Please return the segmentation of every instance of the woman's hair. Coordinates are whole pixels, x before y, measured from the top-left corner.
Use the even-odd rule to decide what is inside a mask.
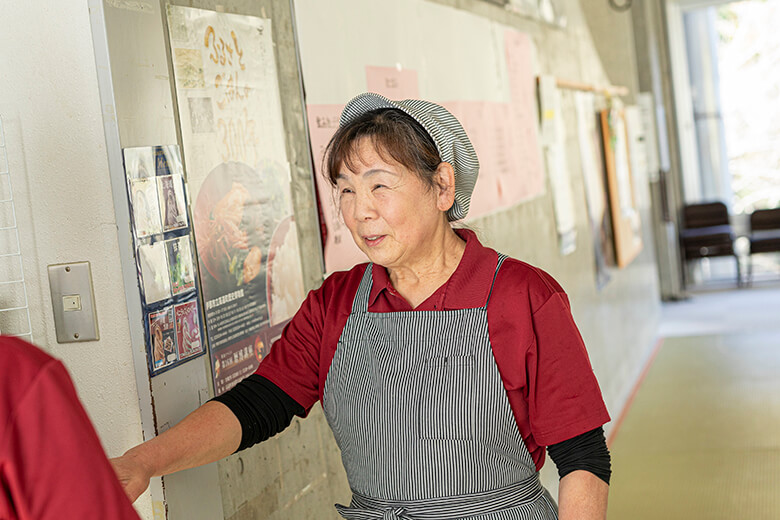
[[[416,120],[401,110],[393,108],[383,108],[370,111],[358,117],[346,125],[339,128],[331,139],[325,151],[324,168],[325,174],[332,185],[336,185],[339,172],[342,165],[355,172],[355,162],[360,160],[358,146],[359,141],[364,138],[368,138],[382,159],[387,162],[390,158],[416,174],[430,188],[437,186],[435,172],[441,161],[440,155],[432,138]]]

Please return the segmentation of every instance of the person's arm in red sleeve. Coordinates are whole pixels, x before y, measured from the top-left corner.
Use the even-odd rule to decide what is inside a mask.
[[[49,520],[95,518],[122,520],[138,520],[138,516],[126,496],[103,450],[98,437],[78,398],[67,372],[62,364],[31,345],[10,338],[1,338],[0,353],[4,364],[11,347],[20,353],[20,348],[35,349],[33,357],[39,365],[33,372],[28,365],[22,372],[35,375],[32,380],[24,381],[14,375],[4,374],[3,394],[1,407],[8,416],[0,431],[0,519]],[[29,358],[23,354],[15,356],[14,363],[24,363]],[[6,384],[13,384],[15,388],[6,388]],[[18,365],[7,369],[21,369]]]
[[[567,296],[562,292],[555,292],[538,308],[533,313],[534,345],[529,349],[527,365],[529,388],[528,398],[531,427],[535,438],[540,445],[549,446],[569,439],[603,425],[610,420],[601,392],[590,362],[584,343],[570,311]]]
[[[564,292],[554,292],[533,314],[533,324],[536,344],[529,358],[528,374],[530,386],[529,401],[531,426],[538,443],[549,446],[566,441],[599,427],[610,420],[605,406],[582,339],[570,312],[568,300]],[[585,470],[576,470],[561,478],[559,486],[559,512],[561,520],[601,520],[606,518],[608,484],[593,473]]]
[[[307,416],[311,408],[319,399],[321,351],[328,304],[343,274],[335,273],[318,289],[310,292],[297,312],[285,327],[281,336],[273,345],[269,353],[261,362],[256,373],[270,381],[303,407]]]

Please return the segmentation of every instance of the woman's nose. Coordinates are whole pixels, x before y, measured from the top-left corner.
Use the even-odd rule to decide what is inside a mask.
[[[372,200],[367,196],[356,194],[354,204],[354,210],[353,215],[356,220],[361,221],[370,220],[376,216],[376,211]]]

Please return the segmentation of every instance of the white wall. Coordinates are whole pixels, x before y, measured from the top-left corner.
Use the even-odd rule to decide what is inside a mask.
[[[22,2],[3,2],[0,18],[0,115],[5,123],[6,143],[14,192],[35,343],[64,361],[109,456],[116,456],[143,440],[119,256],[114,208],[112,201],[87,0],[58,1],[29,0]],[[87,260],[91,263],[101,341],[66,344],[56,343],[46,265]],[[146,494],[135,504],[144,518],[152,518],[151,499]]]

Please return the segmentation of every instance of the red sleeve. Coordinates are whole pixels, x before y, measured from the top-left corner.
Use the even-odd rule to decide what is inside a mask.
[[[319,363],[319,353],[324,321],[324,308],[321,290],[310,291],[299,309],[284,329],[281,336],[272,346],[269,353],[261,362],[256,373],[270,380],[305,409],[307,414],[318,399]]]
[[[566,440],[603,425],[610,420],[598,383],[592,369],[584,343],[570,312],[569,303],[565,293],[556,291],[531,315],[534,337],[527,353],[528,400],[530,425],[535,439],[543,447]]]
[[[362,264],[349,271],[334,273],[326,279],[321,287],[310,292],[297,312],[284,329],[282,335],[272,346],[269,353],[261,362],[256,373],[270,380],[305,409],[307,414],[311,408],[321,397],[326,376],[342,331],[349,315],[356,292],[367,265]]]
[[[538,468],[542,467],[545,457],[545,447],[569,439],[598,427],[610,420],[582,339],[571,315],[567,297],[558,283],[546,272],[518,260],[508,259],[503,265],[497,277],[488,309],[488,320],[493,351],[519,430]]]
[[[138,520],[137,515],[117,479],[86,413],[82,407],[65,368],[60,362],[51,358],[39,371],[27,388],[16,388],[13,406],[8,406],[8,399],[3,403],[9,418],[0,434],[0,517],[25,520],[53,520],[91,518]]]

